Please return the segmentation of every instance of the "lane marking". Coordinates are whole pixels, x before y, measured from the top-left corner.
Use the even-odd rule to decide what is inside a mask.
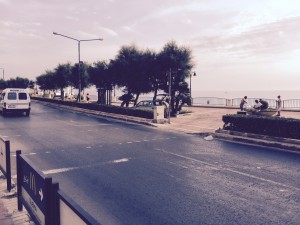
[[[129,141],[122,143],[116,143],[117,145],[130,144],[145,142],[155,141],[162,140],[168,140],[176,138],[177,137],[172,137],[168,138],[161,138],[146,140]],[[24,155],[30,155],[43,154],[43,153],[21,153]],[[87,146],[84,148],[89,149],[95,149],[91,146]],[[46,154],[50,154],[53,152],[48,151],[47,152],[43,152]],[[100,145],[97,147],[102,148],[103,148],[103,145]],[[63,152],[66,150],[63,149],[59,151]],[[14,154],[10,156],[15,157],[17,156]]]
[[[162,153],[170,154],[177,157],[193,161],[197,162],[212,168],[213,169],[218,170],[222,170],[227,171],[251,178],[265,182],[275,185],[278,185],[283,187],[300,191],[300,188],[284,184],[279,182],[264,178],[260,177],[236,170],[235,169],[225,168],[220,165],[221,167],[221,168],[216,166],[213,164],[209,163],[196,159],[186,156],[170,152],[166,151],[162,149],[155,149],[153,150],[164,152]]]
[[[77,167],[71,167],[55,169],[47,170],[42,171],[45,175],[54,174],[60,173],[67,172],[80,169],[90,168],[100,166],[106,165],[113,164],[125,163],[129,161],[131,158],[123,158],[121,159],[113,160],[97,164],[83,166]]]

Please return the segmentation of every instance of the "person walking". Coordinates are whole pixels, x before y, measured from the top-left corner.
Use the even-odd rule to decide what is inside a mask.
[[[89,93],[86,94],[86,100],[88,104],[90,100],[90,98]]]
[[[243,111],[244,111],[244,105],[248,103],[247,102],[246,99],[247,101],[247,96],[243,96],[245,97],[241,100],[240,105],[240,110]]]
[[[276,116],[280,116],[280,112],[282,107],[282,102],[280,94],[277,98],[276,102],[276,106],[277,112]]]

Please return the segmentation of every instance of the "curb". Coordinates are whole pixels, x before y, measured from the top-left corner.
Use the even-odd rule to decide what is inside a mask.
[[[300,140],[284,138],[261,135],[249,133],[245,133],[220,129],[216,130],[213,136],[217,139],[229,142],[241,143],[242,144],[253,145],[267,147],[283,151],[287,151],[296,153],[300,153]]]
[[[111,113],[93,110],[86,109],[75,107],[62,105],[53,103],[40,101],[36,100],[32,100],[32,101],[36,101],[42,104],[47,105],[53,106],[59,108],[60,108],[71,111],[75,111],[81,113],[87,113],[91,115],[97,116],[102,118],[109,119],[117,120],[130,123],[136,123],[150,126],[155,127],[157,127],[156,124],[152,123],[152,119],[141,118],[137,117],[129,116],[118,114]]]

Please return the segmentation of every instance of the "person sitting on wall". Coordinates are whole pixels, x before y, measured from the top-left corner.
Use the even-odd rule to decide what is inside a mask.
[[[252,107],[256,110],[254,111],[260,111],[261,109],[262,104],[257,100],[255,100],[255,105]]]
[[[263,110],[267,109],[269,105],[267,101],[260,99],[259,98],[259,102],[263,105],[261,105],[261,110]]]

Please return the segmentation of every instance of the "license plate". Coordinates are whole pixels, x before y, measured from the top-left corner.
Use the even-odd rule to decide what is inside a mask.
[[[11,108],[16,108],[16,105],[8,105],[8,108],[13,109]]]

